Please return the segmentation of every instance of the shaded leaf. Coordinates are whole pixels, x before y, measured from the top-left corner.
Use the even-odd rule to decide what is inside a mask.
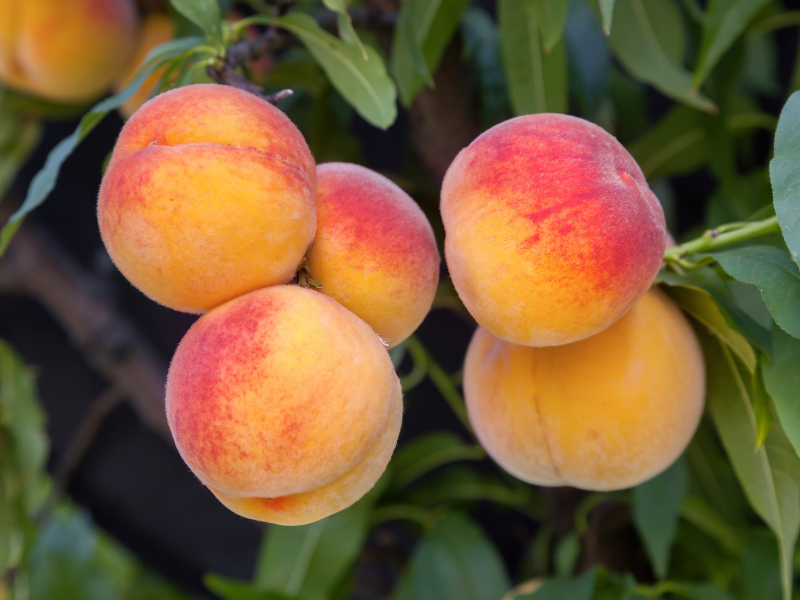
[[[715,539],[729,552],[737,554],[742,550],[743,543],[735,529],[721,515],[698,496],[688,495],[681,504],[680,513],[681,517],[711,537]]]
[[[203,578],[203,582],[208,589],[216,594],[224,600],[291,600],[295,597],[291,597],[272,591],[264,591],[256,589],[249,583],[237,581],[232,579],[213,574],[209,574]]]
[[[537,13],[526,0],[500,0],[498,4],[498,16],[502,47],[502,53],[508,82],[511,105],[516,115],[546,112],[567,112],[567,72],[566,57],[563,40],[555,45],[550,53],[545,52]]]
[[[727,348],[700,330],[699,335],[703,346],[707,369],[708,400],[710,412],[738,478],[753,509],[766,522],[777,538],[781,565],[783,596],[785,600],[791,599],[792,557],[800,526],[800,460],[779,424],[775,423],[761,448],[753,452],[756,443],[757,431],[749,389]]]
[[[664,94],[700,110],[713,112],[717,109],[710,100],[692,88],[691,74],[679,66],[683,51],[684,23],[679,10],[671,0],[616,0],[614,16],[616,25],[610,36],[611,44],[616,55],[633,76],[642,81],[651,84]]]
[[[733,44],[742,33],[759,10],[768,4],[770,0],[710,0],[705,13],[703,31],[703,37],[698,60],[693,79],[693,88],[699,88],[722,56]]]
[[[796,337],[800,337],[800,269],[787,253],[774,246],[754,245],[738,249],[714,253],[712,255],[730,276],[740,281],[756,285],[761,292],[766,305],[778,325],[787,332]]]
[[[784,239],[796,262],[800,259],[800,92],[794,92],[782,109],[775,135],[774,148],[774,155],[769,167],[773,191],[775,210],[779,220]]]
[[[431,533],[423,538],[414,551],[408,571],[400,582],[395,596],[397,600],[499,600],[509,587],[508,577],[502,561],[497,551],[478,526],[461,513],[451,513],[437,524]]]
[[[177,11],[196,25],[207,35],[217,40],[222,40],[221,16],[220,8],[216,0],[170,0],[170,2]]]
[[[763,444],[773,424],[774,420],[771,408],[771,400],[764,383],[762,363],[760,362],[755,372],[752,377],[752,394],[753,410],[756,423],[756,449],[760,448]]]
[[[524,0],[528,8],[538,25],[542,36],[542,44],[546,52],[550,53],[562,37],[567,19],[569,2],[566,0]]]
[[[597,574],[597,569],[593,569],[576,578],[548,580],[537,590],[534,593],[517,596],[515,600],[564,600],[568,598],[571,600],[591,600],[594,590]]]
[[[599,0],[604,30],[607,36],[610,34],[614,9],[615,0]]]
[[[776,600],[781,598],[781,578],[778,553],[774,538],[768,530],[759,530],[751,532],[748,536],[742,556],[740,569],[742,586],[741,600]]]
[[[411,502],[425,506],[436,506],[448,503],[458,503],[483,500],[505,505],[519,507],[524,507],[530,504],[531,500],[530,488],[520,483],[517,487],[513,488],[496,478],[479,475],[470,469],[462,466],[455,465],[438,474],[434,478],[414,484],[409,493],[409,498]]]
[[[556,575],[560,577],[569,577],[573,572],[581,551],[580,538],[575,531],[571,531],[560,540],[554,554],[554,560]]]
[[[568,61],[570,88],[579,101],[583,115],[590,120],[597,115],[607,98],[610,82],[611,56],[608,38],[603,32],[596,13],[590,6],[588,0],[571,0],[569,7],[569,15],[565,28],[565,37]]]
[[[34,176],[28,189],[25,199],[20,207],[11,217],[0,233],[0,253],[4,252],[25,216],[41,204],[48,196],[54,187],[62,166],[77,146],[109,112],[117,108],[133,96],[150,75],[168,62],[203,43],[202,39],[194,37],[176,39],[156,47],[148,55],[134,80],[121,93],[102,101],[94,107],[83,117],[75,131],[68,137],[55,146],[46,159],[44,167]]]
[[[688,477],[685,464],[680,458],[666,470],[650,480],[641,484],[633,489],[633,509],[634,523],[639,534],[643,541],[655,573],[661,579],[666,578],[670,552],[674,541],[680,515],[681,505],[687,493]]]
[[[469,0],[406,0],[401,4],[393,41],[392,58],[392,71],[398,86],[402,103],[408,107],[425,84],[433,85],[431,74],[435,71],[445,50],[457,29],[461,15],[469,3]]]
[[[402,487],[437,467],[458,460],[478,460],[485,457],[486,453],[481,446],[464,444],[457,435],[447,432],[433,432],[417,438],[402,447],[392,459],[393,486]]]
[[[797,452],[800,453],[800,367],[800,340],[788,334],[777,326],[773,326],[772,332],[774,345],[771,365],[762,364],[765,386],[773,400],[782,427]]]

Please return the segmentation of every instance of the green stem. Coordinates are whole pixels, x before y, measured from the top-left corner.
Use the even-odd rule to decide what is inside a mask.
[[[777,215],[763,220],[754,222],[729,224],[716,229],[707,231],[701,236],[689,242],[667,249],[664,255],[664,261],[675,263],[686,268],[690,268],[694,265],[684,260],[689,255],[701,252],[709,252],[733,244],[771,233],[777,233],[781,231]]]
[[[416,337],[412,335],[407,341],[408,349],[416,363],[425,361],[427,365],[427,375],[447,402],[456,416],[470,433],[474,433],[469,421],[464,400],[454,384],[451,378],[433,359]]]

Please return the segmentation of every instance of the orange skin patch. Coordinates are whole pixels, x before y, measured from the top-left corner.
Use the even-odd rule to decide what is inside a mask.
[[[464,367],[464,391],[470,421],[482,445],[498,464],[518,478],[537,485],[574,487],[604,491],[628,488],[649,479],[668,467],[682,452],[691,439],[702,415],[705,391],[705,373],[702,353],[691,327],[674,303],[658,290],[651,290],[621,319],[600,334],[572,344],[538,348],[509,344],[479,327],[469,347]]]
[[[133,285],[157,302],[174,309],[189,312],[203,312],[250,291],[290,281],[312,241],[316,227],[315,191],[316,178],[314,161],[301,134],[282,112],[253,95],[227,86],[192,85],[162,94],[145,104],[123,127],[101,186],[98,201],[98,217],[101,234],[112,260]]]
[[[634,160],[612,135],[585,120],[562,115],[540,114],[514,118],[487,131],[459,154],[446,174],[442,189],[441,210],[446,232],[445,254],[453,282],[464,304],[481,325],[499,337],[514,343],[536,346],[558,345],[580,340],[602,331],[621,317],[650,286],[660,266],[666,238],[663,210]]]
[[[124,65],[133,49],[137,25],[136,9],[133,0],[0,0],[0,80],[12,87],[57,102],[83,102],[93,99],[107,90]]]
[[[323,285],[320,291],[334,298],[369,324],[375,332],[394,346],[405,339],[418,327],[429,311],[434,298],[439,278],[440,257],[431,225],[420,208],[403,190],[386,178],[364,167],[343,163],[329,163],[318,166],[317,231],[313,248],[308,257],[310,274]]]
[[[402,397],[399,382],[385,348],[367,325],[328,296],[296,286],[275,286],[247,294],[209,312],[193,325],[177,349],[168,374],[166,397],[167,418],[179,452],[196,476],[229,508],[250,518],[290,524],[314,521],[346,507],[367,492],[384,470],[397,441],[402,411]]]

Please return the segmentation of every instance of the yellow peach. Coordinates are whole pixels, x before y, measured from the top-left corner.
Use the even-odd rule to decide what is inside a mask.
[[[704,360],[696,337],[682,312],[659,290],[651,290],[621,319],[600,334],[572,344],[538,348],[516,345],[501,340],[482,328],[477,330],[469,347],[464,367],[464,390],[470,421],[480,442],[496,462],[514,476],[531,483],[548,486],[568,486],[603,491],[627,488],[649,479],[668,467],[681,453],[693,435],[702,414],[705,390]]]
[[[297,525],[316,521],[349,506],[369,490],[383,472],[397,443],[402,415],[402,390],[387,352],[371,328],[331,298],[300,286],[274,286],[242,296],[207,313],[194,324],[178,347],[169,370],[166,391],[167,418],[179,452],[196,476],[229,508],[244,517],[286,525]]]
[[[661,266],[666,236],[663,210],[635,161],[618,141],[599,127],[576,117],[552,114],[536,114],[513,118],[490,129],[461,151],[446,173],[441,194],[441,211],[446,233],[445,252],[448,267],[458,295],[477,322],[495,335],[514,344],[548,346],[574,342],[599,333],[619,319],[646,292]]]
[[[174,24],[168,14],[154,13],[144,17],[135,45],[135,50],[126,67],[116,79],[114,87],[115,92],[119,93],[132,82],[137,71],[151,51],[156,47],[173,39],[174,35]],[[149,76],[132,96],[117,109],[126,120],[147,100],[151,92],[164,74],[164,67]]]
[[[90,100],[106,91],[132,51],[137,21],[135,5],[131,0],[0,0],[0,80],[10,86],[46,99],[62,102],[76,102]]]
[[[316,180],[314,160],[300,132],[280,110],[254,95],[228,86],[199,83],[163,93],[145,104],[124,124],[99,191],[98,214],[101,235],[112,260],[133,285],[157,302],[177,310],[201,313],[249,291],[290,281],[313,240],[316,227],[315,196]]]
[[[309,273],[322,284],[320,291],[332,297],[369,324],[391,347],[406,339],[420,324],[430,310],[439,280],[440,257],[431,225],[418,205],[398,186],[378,173],[357,165],[342,163],[329,163],[318,166],[317,230],[313,248],[308,257]]]

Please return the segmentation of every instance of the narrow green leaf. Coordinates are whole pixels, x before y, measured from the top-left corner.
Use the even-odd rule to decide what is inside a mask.
[[[633,503],[634,523],[639,534],[643,541],[655,573],[660,580],[666,577],[671,549],[674,542],[682,503],[687,493],[688,477],[685,464],[680,458],[666,470],[652,479],[633,488]]]
[[[208,589],[216,594],[223,600],[292,600],[294,597],[287,596],[273,591],[264,591],[256,589],[250,583],[236,580],[214,574],[208,574],[203,579],[203,583]]]
[[[753,410],[756,423],[756,451],[762,446],[768,434],[772,427],[774,420],[771,409],[771,399],[766,389],[764,381],[762,363],[759,363],[752,380],[752,394]]]
[[[782,427],[797,452],[800,453],[800,367],[800,340],[788,334],[780,328],[774,325],[772,330],[773,340],[773,354],[771,364],[762,366],[765,386],[772,398]]]
[[[750,22],[760,9],[768,4],[770,0],[710,0],[705,13],[703,31],[703,37],[698,60],[693,79],[693,88],[698,89],[708,76],[721,57],[744,31]]]
[[[395,596],[396,600],[499,600],[509,587],[508,577],[498,552],[478,526],[461,513],[452,513],[439,522],[430,534],[424,537],[417,546],[411,559],[408,571],[400,582]]]
[[[461,15],[469,3],[469,0],[405,0],[401,5],[394,37],[392,53],[392,71],[400,91],[401,102],[408,107],[425,84],[432,85],[431,73],[435,72],[443,54],[457,29]]]
[[[680,508],[680,516],[711,537],[715,539],[728,551],[734,554],[739,554],[744,546],[737,531],[714,509],[698,496],[690,495],[684,498]]]
[[[518,482],[514,488],[497,478],[479,475],[469,468],[459,465],[452,465],[444,470],[435,477],[415,482],[408,493],[408,498],[412,503],[425,506],[435,507],[450,503],[458,503],[483,500],[514,507],[530,507],[531,501],[530,487]]]
[[[555,573],[559,577],[570,577],[573,572],[579,556],[581,547],[580,542],[580,537],[575,531],[571,531],[560,540],[554,554]]]
[[[109,112],[115,109],[132,97],[147,78],[164,64],[203,43],[202,38],[190,37],[170,41],[152,50],[132,82],[121,93],[102,101],[93,108],[81,120],[77,128],[71,135],[60,142],[49,154],[44,166],[33,178],[24,201],[20,207],[11,217],[0,233],[0,254],[4,252],[25,216],[45,201],[54,187],[63,164],[78,145]]]
[[[323,4],[330,10],[338,13],[337,21],[340,37],[346,42],[359,48],[365,61],[369,59],[366,49],[357,34],[353,26],[351,17],[347,10],[348,1],[344,0],[323,0]]]
[[[216,0],[170,0],[170,2],[177,11],[196,25],[207,35],[218,41],[222,41],[221,15],[219,6]]]
[[[375,126],[386,129],[395,121],[397,114],[395,86],[388,76],[383,62],[377,51],[370,46],[366,46],[368,60],[364,58],[359,49],[343,41],[323,30],[311,16],[301,13],[293,13],[278,19],[267,17],[254,17],[252,21],[276,25],[294,33],[303,43],[325,72],[332,84],[360,115]]]
[[[691,74],[679,65],[683,53],[684,25],[682,15],[672,0],[617,0],[614,13],[616,25],[610,37],[612,47],[616,55],[631,74],[641,81],[651,84],[664,94],[695,108],[709,112],[716,112],[716,107],[710,100],[692,88]]]
[[[797,265],[786,252],[773,246],[756,245],[743,248],[711,254],[731,277],[743,282],[756,285],[759,289],[766,304],[776,323],[788,333],[796,337],[800,337],[800,270]]]
[[[763,446],[754,453],[757,436],[757,429],[748,387],[728,349],[702,331],[698,331],[706,360],[709,410],[738,478],[752,507],[771,529],[777,538],[781,564],[783,600],[791,600],[792,558],[800,524],[800,460],[779,424],[775,422]]]
[[[593,596],[597,574],[597,569],[593,569],[576,578],[568,579],[558,579],[548,580],[537,590],[534,593],[517,596],[515,600],[564,600],[568,598],[570,600],[590,600]]]
[[[800,261],[800,92],[794,92],[782,109],[775,135],[774,156],[770,163],[770,176],[772,184],[775,210],[779,220],[783,236],[796,262]]]
[[[568,0],[523,0],[527,5],[527,9],[531,12],[539,26],[542,38],[542,42],[545,52],[549,53],[559,41],[563,34],[567,18],[569,4]]]
[[[741,594],[741,600],[761,600],[781,598],[781,578],[778,553],[774,538],[768,530],[760,529],[752,532],[748,535],[744,551],[742,555],[740,572],[742,585]]]
[[[461,31],[466,53],[477,79],[480,97],[481,111],[484,126],[488,128],[509,118],[511,113],[507,92],[507,82],[502,62],[500,37],[495,23],[491,16],[480,8],[470,7],[462,14]]]
[[[604,32],[605,30],[606,35],[610,35],[614,10],[615,0],[599,0]]]
[[[498,4],[498,16],[501,38],[503,59],[508,80],[509,92],[512,108],[517,115],[546,112],[567,112],[567,73],[566,54],[563,40],[554,46],[550,53],[545,53],[540,24],[537,18],[537,13],[526,0],[500,0]]]
[[[393,486],[403,487],[439,466],[460,460],[478,460],[484,458],[486,454],[482,447],[475,445],[466,445],[457,435],[447,432],[434,432],[412,440],[396,453],[392,460]]]

